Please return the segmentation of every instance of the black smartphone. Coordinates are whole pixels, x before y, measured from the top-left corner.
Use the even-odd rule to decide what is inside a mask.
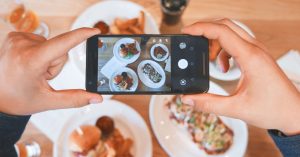
[[[180,35],[154,35],[145,34],[141,35],[97,35],[92,37],[87,40],[86,51],[86,87],[87,91],[103,94],[187,94],[208,92],[209,86],[209,56],[208,39],[202,36]]]

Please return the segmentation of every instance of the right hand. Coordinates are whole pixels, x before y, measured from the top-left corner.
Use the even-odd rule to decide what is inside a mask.
[[[214,21],[198,22],[183,29],[183,33],[195,35],[202,35],[213,40],[218,40],[222,48],[222,50],[219,55],[219,63],[224,72],[228,71],[229,65],[228,60],[231,56],[235,59],[239,66],[242,74],[238,85],[234,93],[229,96],[222,96],[211,94],[186,95],[182,97],[183,101],[188,104],[193,105],[199,110],[240,119],[258,127],[269,129],[277,129],[288,135],[300,134],[300,94],[278,66],[274,60],[268,55],[267,50],[264,45],[259,42],[230,20],[225,19]]]

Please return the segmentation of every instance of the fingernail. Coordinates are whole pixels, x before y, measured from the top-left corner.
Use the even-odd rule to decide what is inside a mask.
[[[189,104],[188,105],[194,106],[194,101],[191,99],[184,99],[181,101],[185,104]]]
[[[103,101],[101,99],[93,98],[89,100],[90,105],[91,104],[95,104],[100,103]]]
[[[101,30],[97,28],[93,28],[96,32],[97,30],[97,34],[101,34]]]

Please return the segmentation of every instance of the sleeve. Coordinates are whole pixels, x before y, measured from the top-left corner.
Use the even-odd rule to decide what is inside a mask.
[[[0,112],[0,156],[14,157],[16,157],[17,156],[14,145],[20,138],[30,118],[30,116],[18,116],[8,115]]]
[[[281,132],[277,130],[268,130],[269,134],[272,138],[281,152],[284,157],[293,157],[300,156],[300,135],[291,136],[287,136],[285,135]]]

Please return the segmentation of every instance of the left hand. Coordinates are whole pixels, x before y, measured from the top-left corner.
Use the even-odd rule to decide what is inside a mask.
[[[83,90],[66,90],[56,91],[48,84],[48,80],[50,80],[57,76],[62,69],[68,57],[67,52],[75,46],[90,37],[99,33],[99,30],[90,28],[81,28],[55,37],[47,41],[44,37],[29,33],[13,32],[9,33],[0,50],[0,112],[16,115],[26,115],[47,110],[76,107],[80,107],[92,103],[97,103],[102,101],[102,97],[97,94],[87,92]]]

